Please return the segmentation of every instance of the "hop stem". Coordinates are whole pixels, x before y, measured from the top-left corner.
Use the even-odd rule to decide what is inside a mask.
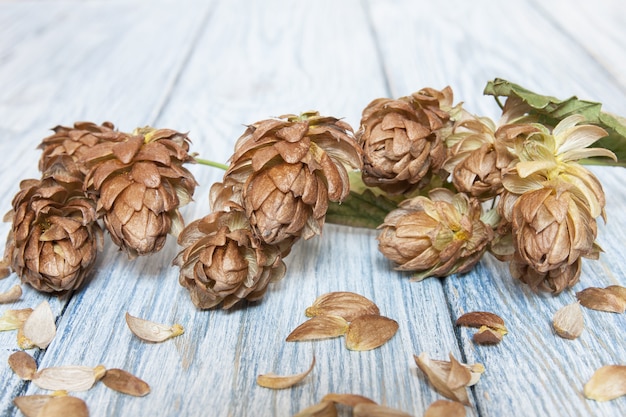
[[[228,165],[227,165],[209,160],[195,157],[195,161],[200,164],[210,166],[212,167],[219,168],[225,171],[229,169]]]

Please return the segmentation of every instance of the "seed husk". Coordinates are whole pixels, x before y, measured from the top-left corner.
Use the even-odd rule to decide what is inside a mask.
[[[337,417],[337,412],[336,407],[334,403],[329,401],[322,401],[322,402],[306,408],[297,413],[294,417]]]
[[[578,338],[584,329],[584,322],[583,313],[579,303],[578,302],[574,302],[559,309],[555,314],[553,318],[553,327],[557,335],[563,338],[572,340]]]
[[[608,290],[605,288],[590,287],[576,293],[576,296],[581,305],[587,308],[606,312],[623,313],[626,309],[626,300],[617,294],[618,290]]]
[[[53,396],[50,400],[44,403],[37,417],[88,417],[89,413],[87,405],[82,399],[71,396]]]
[[[37,417],[45,404],[54,397],[51,395],[28,395],[24,396],[21,396],[14,398],[13,402],[22,413],[27,417]]]
[[[467,365],[459,363],[470,370],[470,377],[466,384],[457,388],[450,388],[449,382],[453,387],[457,386],[460,379],[455,377],[450,378],[450,373],[453,372],[453,368],[458,369],[458,366],[453,364],[452,360],[455,360],[452,354],[450,354],[450,361],[431,360],[427,352],[423,352],[418,356],[414,355],[414,359],[417,365],[426,376],[433,387],[442,395],[452,400],[457,401],[465,405],[470,405],[467,387],[475,384],[478,380],[484,371],[484,367],[480,364]]]
[[[56,326],[54,316],[48,302],[43,300],[32,312],[24,322],[18,331],[18,345],[23,349],[29,349],[36,347],[43,349],[47,348],[56,335]]]
[[[22,295],[22,289],[20,285],[16,284],[8,290],[2,293],[0,293],[0,304],[2,304],[11,303],[16,301],[19,300]]]
[[[453,401],[443,400],[437,400],[431,404],[425,412],[423,417],[466,417],[466,409],[461,403]]]
[[[0,318],[0,331],[6,331],[19,329],[34,310],[31,308],[25,308],[27,309],[11,310],[6,310]]]
[[[473,312],[469,312],[462,315],[456,320],[456,325],[460,326],[478,328],[485,326],[498,330],[506,334],[507,330],[503,319],[494,313],[482,311],[475,311]]]
[[[413,417],[407,413],[400,410],[381,405],[376,404],[364,403],[358,403],[353,409],[353,416],[356,417]]]
[[[399,326],[395,320],[379,315],[364,315],[356,318],[350,322],[346,335],[346,347],[351,350],[360,351],[365,351],[374,349],[381,346],[393,337],[397,331]]]
[[[596,370],[588,382],[584,385],[584,394],[586,398],[598,401],[607,401],[615,399],[626,394],[626,365],[607,365]]]
[[[312,305],[305,310],[306,316],[313,317],[323,315],[333,315],[342,317],[349,322],[362,315],[376,315],[380,314],[379,308],[369,299],[353,292],[341,291],[343,292],[330,292],[322,295],[316,299]]]
[[[257,376],[257,384],[261,386],[266,388],[277,389],[282,389],[289,388],[293,386],[303,380],[312,370],[315,364],[315,358],[314,356],[312,362],[308,370],[299,374],[284,376],[277,375],[273,373],[270,373]]]
[[[483,326],[473,335],[472,339],[474,343],[482,345],[493,345],[497,344],[502,341],[503,337],[503,333],[499,330],[487,326]]]
[[[184,333],[184,329],[182,325],[176,324],[169,326],[140,318],[131,315],[127,312],[125,316],[127,324],[132,333],[144,341],[158,343],[180,335]]]
[[[124,370],[115,368],[113,369],[108,369],[102,379],[102,382],[109,388],[128,395],[141,397],[147,395],[150,391],[150,386],[145,381]]]
[[[68,365],[70,366],[64,366],[45,368],[35,373],[32,378],[33,383],[43,389],[55,391],[59,390],[74,391],[87,391],[92,387],[102,373],[102,365],[94,368],[83,366]]]
[[[35,360],[32,356],[27,353],[23,351],[17,351],[10,355],[8,359],[8,363],[10,367],[17,376],[23,380],[31,380],[33,376],[37,370],[37,365]]]
[[[354,407],[358,404],[363,403],[376,404],[376,402],[366,397],[360,395],[354,394],[347,394],[329,393],[323,397],[322,401],[330,401],[334,403],[345,405],[350,407]]]
[[[306,321],[297,327],[287,336],[286,341],[300,341],[325,339],[337,337],[345,334],[348,328],[348,322],[343,318],[339,316],[329,315],[324,316],[316,316]]]

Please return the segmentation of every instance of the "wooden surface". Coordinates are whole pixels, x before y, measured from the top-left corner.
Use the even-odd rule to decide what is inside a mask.
[[[70,364],[124,368],[147,381],[153,389],[147,397],[135,398],[113,392],[100,384],[89,391],[74,394],[86,400],[92,416],[178,415],[183,416],[290,416],[331,392],[356,393],[419,417],[439,396],[413,363],[412,355],[427,351],[432,358],[445,359],[450,351],[463,361],[484,363],[487,371],[472,391],[468,416],[626,416],[626,397],[603,403],[584,399],[581,388],[598,366],[626,363],[626,316],[585,310],[586,330],[577,341],[555,337],[550,324],[555,310],[575,300],[575,292],[589,286],[625,285],[626,169],[594,168],[606,191],[608,224],[599,223],[599,243],[604,249],[599,261],[584,261],[581,282],[558,297],[534,293],[511,279],[507,266],[487,255],[469,275],[412,283],[378,253],[374,231],[326,224],[322,237],[297,244],[287,259],[287,276],[269,289],[263,301],[227,311],[198,311],[170,265],[179,248],[172,237],[157,255],[130,261],[108,239],[89,282],[79,293],[57,299],[25,287],[22,299],[1,309],[33,307],[47,299],[57,316],[58,334],[46,351],[32,350],[40,368]],[[626,116],[626,12],[620,1],[453,1],[321,0],[313,2],[277,1],[0,1],[0,142],[1,210],[8,210],[21,178],[37,177],[37,145],[53,126],[81,120],[111,121],[124,132],[145,124],[191,132],[192,150],[207,158],[225,163],[245,125],[272,116],[315,109],[326,115],[341,117],[357,129],[362,108],[373,98],[407,95],[423,87],[452,87],[458,100],[474,113],[497,118],[498,110],[492,98],[481,96],[485,82],[499,76],[540,92],[564,98],[572,95],[603,102],[608,111]],[[348,352],[341,339],[286,344],[285,336],[305,319],[304,310],[322,292],[352,290],[376,301],[382,313],[398,321],[400,330],[388,344],[369,352]],[[511,331],[498,346],[482,347],[471,343],[471,331],[454,327],[455,318],[471,310],[487,310],[502,315]],[[8,356],[18,349],[14,331],[0,333],[0,417],[19,415],[11,400],[18,395],[44,393],[33,385],[20,381],[6,365]],[[132,335],[124,322],[124,312],[159,322],[183,324],[186,334],[161,344],[145,344]],[[192,166],[199,184],[193,203],[182,210],[187,222],[209,213],[208,189],[223,174],[215,168]],[[293,389],[274,391],[256,386],[255,377],[262,373],[292,374],[305,370],[314,355],[318,361],[311,375]],[[0,292],[19,281],[14,275],[0,282]],[[9,224],[1,224],[0,234],[5,237]]]

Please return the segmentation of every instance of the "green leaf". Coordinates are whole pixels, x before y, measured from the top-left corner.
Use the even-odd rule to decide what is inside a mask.
[[[626,119],[601,111],[601,103],[593,102],[579,99],[575,96],[562,100],[553,97],[535,93],[518,85],[502,79],[496,78],[495,80],[488,82],[484,90],[484,94],[494,96],[497,101],[499,97],[517,97],[529,106],[529,114],[539,116],[539,122],[548,125],[554,126],[563,119],[574,114],[580,114],[584,116],[587,123],[598,125],[607,131],[608,136],[597,141],[593,146],[609,149],[617,156],[618,162],[605,158],[591,158],[579,162],[588,164],[622,166],[626,167]]]
[[[330,203],[326,215],[326,222],[331,223],[356,227],[362,227],[374,229],[383,223],[385,217],[389,212],[397,207],[397,203],[382,195],[376,195],[370,189],[366,189],[361,193],[351,191],[348,197],[340,203]]]

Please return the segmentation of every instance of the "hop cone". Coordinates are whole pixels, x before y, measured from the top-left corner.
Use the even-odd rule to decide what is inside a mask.
[[[132,135],[125,135],[115,141],[106,141],[95,146],[86,151],[83,159],[90,169],[86,177],[86,186],[98,195],[97,209],[114,243],[124,250],[131,258],[156,252],[163,248],[168,232],[177,235],[183,227],[183,220],[178,208],[190,201],[196,185],[194,177],[182,164],[193,160],[188,154],[189,141],[186,135],[172,130],[144,128],[139,129]]]
[[[430,192],[429,197],[419,196],[402,202],[397,209],[390,212],[381,226],[382,230],[378,238],[380,250],[384,256],[398,264],[397,269],[416,272],[414,279],[419,280],[431,276],[442,277],[455,273],[463,273],[469,271],[479,260],[493,236],[493,230],[480,220],[481,210],[478,200],[469,198],[464,194],[455,194],[445,189],[435,189]]]
[[[189,290],[192,301],[199,308],[206,309],[214,307],[221,303],[227,309],[244,299],[251,301],[260,299],[266,291],[269,283],[279,280],[284,276],[286,269],[281,257],[279,248],[262,242],[253,234],[244,212],[232,210],[228,212],[216,211],[203,218],[190,223],[179,235],[178,243],[184,248],[173,261],[180,268],[179,283]]]
[[[353,138],[350,126],[336,118],[320,116],[317,112],[308,112],[298,116],[292,115],[261,121],[250,126],[237,142],[230,166],[224,177],[222,188],[225,192],[212,192],[214,209],[221,210],[234,203],[244,209],[255,234],[267,244],[279,244],[286,241],[293,241],[301,237],[307,239],[321,233],[329,201],[341,201],[349,194],[349,179],[346,167],[360,168],[360,149]]]
[[[398,100],[386,99],[378,99],[373,101],[363,110],[360,129],[357,133],[357,138],[363,149],[363,160],[362,179],[365,184],[372,187],[378,187],[391,195],[406,194],[429,183],[433,173],[438,173],[446,157],[446,150],[443,140],[446,130],[451,124],[449,111],[452,100],[452,90],[447,87],[441,91],[428,88]]]
[[[73,127],[59,126],[53,128],[54,134],[43,139],[39,147],[42,151],[42,155],[39,162],[39,168],[41,172],[45,172],[55,160],[57,156],[69,155],[76,163],[84,176],[87,172],[87,168],[82,163],[86,151],[96,145],[105,141],[118,141],[125,135],[114,130],[114,125],[108,122],[104,123],[100,126],[90,122],[76,122]]]
[[[25,180],[20,183],[20,190],[13,199],[12,226],[7,239],[5,258],[9,260],[12,268],[22,280],[40,291],[49,292],[63,292],[76,289],[80,286],[96,260],[97,250],[102,246],[102,231],[96,220],[95,202],[84,195],[83,188],[82,175],[72,160],[66,156],[48,160],[48,169],[41,180]]]

